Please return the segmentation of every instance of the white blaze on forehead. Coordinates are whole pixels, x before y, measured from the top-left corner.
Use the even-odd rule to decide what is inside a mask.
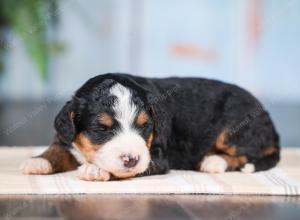
[[[110,93],[115,96],[117,97],[113,106],[113,110],[115,111],[115,118],[120,124],[124,133],[124,131],[129,131],[132,124],[135,118],[137,113],[137,109],[136,105],[132,102],[132,95],[130,90],[118,83],[118,84],[114,85],[110,90]]]
[[[132,95],[131,91],[127,88],[120,84],[115,84],[110,90],[110,94],[116,97],[116,98],[112,107],[115,113],[114,117],[119,123],[121,127],[118,133],[114,135],[112,139],[104,144],[97,152],[94,162],[96,165],[105,170],[114,174],[114,175],[122,178],[137,175],[135,174],[144,172],[147,168],[150,161],[150,154],[148,149],[146,145],[146,142],[133,125],[135,119],[138,112],[137,106],[133,103],[132,99]],[[124,161],[119,157],[123,155],[130,155],[134,157],[138,156],[140,159],[136,166],[131,168],[128,170],[124,165]]]

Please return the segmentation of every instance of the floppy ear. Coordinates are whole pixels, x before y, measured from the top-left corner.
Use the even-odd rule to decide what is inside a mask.
[[[160,103],[159,97],[155,97],[150,93],[148,96],[149,111],[153,120],[154,124],[154,135],[152,143],[150,150],[151,154],[151,159],[153,162],[149,167],[150,172],[154,174],[158,174],[165,173],[169,168],[168,159],[167,161],[168,140],[171,130],[171,118],[166,109],[166,106],[161,101]]]
[[[68,101],[61,110],[56,117],[54,122],[54,126],[57,132],[57,135],[60,140],[66,144],[71,144],[74,138],[76,130],[75,131],[74,118],[75,115],[74,110],[73,103],[72,101]]]
[[[157,144],[165,146],[166,145],[167,137],[170,131],[171,123],[169,116],[166,111],[163,105],[164,104],[160,102],[158,98],[149,93],[147,96],[148,99],[149,111],[153,120],[154,124],[154,137],[153,144]]]

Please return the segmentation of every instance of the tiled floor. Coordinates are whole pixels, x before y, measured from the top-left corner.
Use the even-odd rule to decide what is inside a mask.
[[[56,196],[37,196],[27,195],[25,196],[0,196],[0,218],[7,219],[108,219],[136,219],[140,220],[145,219],[190,219],[235,220],[239,219],[250,220],[256,219],[269,220],[285,219],[286,220],[294,220],[299,219],[300,209],[300,197],[280,197],[238,196],[196,195],[78,195]]]

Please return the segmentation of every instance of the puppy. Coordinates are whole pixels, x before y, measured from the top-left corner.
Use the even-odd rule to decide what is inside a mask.
[[[236,86],[218,81],[199,78],[169,78],[161,79],[140,77],[123,74],[107,74],[97,76],[87,81],[64,106],[55,119],[54,125],[57,133],[53,143],[46,151],[39,156],[27,160],[20,166],[24,174],[49,174],[73,170],[78,168],[79,179],[103,181],[148,175],[165,174],[171,169],[194,170],[209,173],[222,173],[226,171],[235,171],[250,172],[266,170],[275,166],[280,158],[279,138],[269,115],[258,101],[248,92]]]

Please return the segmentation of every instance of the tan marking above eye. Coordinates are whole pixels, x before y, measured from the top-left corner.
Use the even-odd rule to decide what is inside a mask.
[[[105,113],[101,113],[98,118],[99,123],[108,127],[111,127],[113,124],[113,120],[112,116],[108,115],[110,114]]]
[[[145,124],[148,120],[148,115],[143,111],[139,113],[136,120],[137,125],[141,126]]]

